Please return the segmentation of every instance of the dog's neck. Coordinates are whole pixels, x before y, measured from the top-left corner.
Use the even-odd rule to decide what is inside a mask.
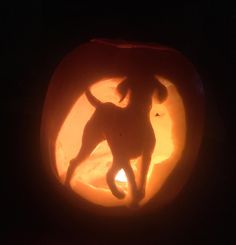
[[[150,112],[152,103],[142,103],[142,105],[139,101],[139,103],[135,103],[135,102],[131,100],[127,107],[125,108],[131,112],[129,113],[133,113],[142,114],[143,116],[146,115],[148,116]]]

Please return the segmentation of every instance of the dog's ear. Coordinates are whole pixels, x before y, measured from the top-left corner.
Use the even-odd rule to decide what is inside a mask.
[[[128,92],[129,88],[129,85],[127,79],[125,79],[125,80],[118,84],[117,89],[118,93],[120,94],[121,98],[119,102],[119,103],[123,101],[123,100],[126,96]]]
[[[156,99],[157,99],[159,103],[163,103],[166,99],[168,95],[167,89],[160,81],[156,79],[156,86],[155,93]]]

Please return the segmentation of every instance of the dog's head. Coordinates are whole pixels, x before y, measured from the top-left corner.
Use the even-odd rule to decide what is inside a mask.
[[[167,89],[156,77],[147,75],[145,76],[129,76],[117,86],[117,90],[121,97],[120,102],[126,97],[129,91],[131,92],[132,99],[136,101],[138,103],[144,103],[142,104],[150,103],[151,100],[153,95],[154,95],[159,103],[160,103],[164,102],[167,97],[168,93],[167,94]]]

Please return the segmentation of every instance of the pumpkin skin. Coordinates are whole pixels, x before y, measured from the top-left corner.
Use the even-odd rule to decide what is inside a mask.
[[[153,99],[150,114],[150,121],[155,132],[156,144],[148,173],[145,196],[138,206],[145,207],[151,202],[155,203],[152,207],[157,208],[173,200],[183,187],[191,173],[199,150],[203,130],[204,108],[204,98],[202,85],[199,77],[193,66],[184,56],[174,49],[155,44],[131,43],[116,41],[96,39],[80,46],[64,58],[57,68],[50,82],[45,102],[42,119],[41,138],[45,164],[63,185],[69,162],[80,148],[83,129],[95,110],[86,99],[84,92],[89,86],[94,95],[103,102],[111,102],[123,108],[129,103],[127,98],[122,105],[118,103],[118,98],[114,92],[117,85],[123,81],[125,77],[139,72],[150,73],[167,88],[168,94],[166,101],[160,104]],[[126,190],[126,198],[120,200],[113,196],[106,184],[106,175],[112,156],[105,140],[88,159],[78,167],[71,182],[72,191],[79,199],[84,199],[96,206],[125,209],[130,203],[129,187],[121,172],[116,179],[116,184]],[[131,161],[136,177],[138,176],[139,160],[136,158]],[[145,80],[141,86],[145,87]],[[157,112],[160,116],[156,118]],[[109,155],[105,158],[101,156]]]

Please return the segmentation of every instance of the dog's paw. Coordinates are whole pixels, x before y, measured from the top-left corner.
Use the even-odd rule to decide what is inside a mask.
[[[113,190],[112,194],[117,198],[120,199],[124,199],[125,197],[125,193],[122,191],[118,191],[114,192]]]
[[[135,210],[139,208],[140,207],[137,201],[136,200],[132,200],[129,204],[128,207],[133,210]]]
[[[70,180],[69,178],[66,178],[64,182],[65,189],[66,188],[70,190],[71,189]]]
[[[138,190],[136,194],[136,199],[138,202],[142,200],[145,196],[145,192],[140,190]]]
[[[65,181],[64,184],[65,188],[69,190],[71,190],[71,188],[70,181]]]

